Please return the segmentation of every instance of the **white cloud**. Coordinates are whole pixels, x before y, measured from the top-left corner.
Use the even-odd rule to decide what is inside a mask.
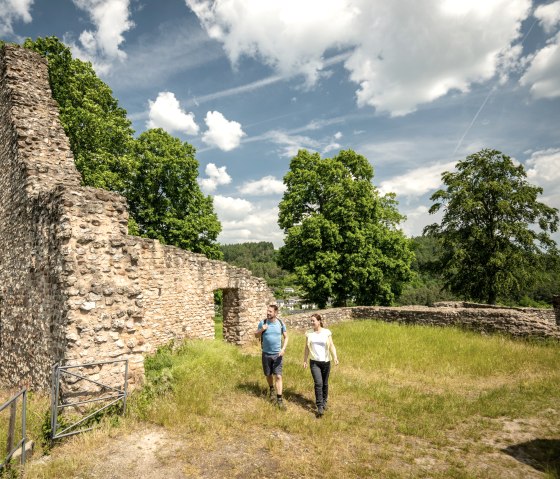
[[[283,239],[283,234],[277,224],[278,216],[278,208],[276,202],[266,202],[260,201],[255,205],[248,201],[240,198],[225,197],[217,195],[213,197],[215,208],[222,226],[222,231],[218,239],[219,243],[226,244],[237,243],[251,241],[268,241],[273,242],[276,247],[281,246]]]
[[[556,1],[551,3],[543,5],[538,6],[535,10],[534,15],[539,21],[546,33],[551,33],[554,29],[560,22],[560,1]]]
[[[274,130],[266,133],[266,138],[273,142],[281,146],[280,156],[288,158],[294,157],[300,149],[305,149],[313,151],[320,149],[321,145],[318,141],[306,136],[297,135],[293,135],[286,132]]]
[[[550,149],[534,152],[526,162],[527,177],[530,182],[543,188],[543,195],[539,200],[550,206],[560,209],[560,148]]]
[[[216,146],[224,151],[229,151],[238,147],[241,139],[245,134],[241,128],[241,124],[235,121],[228,121],[219,111],[208,111],[205,120],[208,129],[203,135],[202,140],[207,144],[211,146]]]
[[[199,180],[199,184],[206,193],[210,193],[216,190],[217,186],[231,183],[232,178],[226,171],[226,166],[218,167],[213,163],[209,163],[206,167],[205,172],[208,178],[204,178]]]
[[[155,102],[149,100],[149,119],[145,126],[148,128],[162,128],[170,133],[179,132],[194,135],[198,134],[199,128],[195,121],[193,113],[187,113],[181,109],[179,102],[172,92],[160,92]]]
[[[13,21],[22,21],[25,23],[29,23],[32,19],[30,11],[34,0],[0,0],[0,37],[9,37],[13,36]]]
[[[519,39],[521,23],[529,15],[531,0],[488,0],[482,1],[436,0],[388,2],[384,0],[288,0],[281,2],[264,2],[260,0],[186,0],[187,5],[195,12],[211,37],[220,41],[231,61],[235,63],[242,55],[256,58],[276,69],[282,75],[304,75],[309,86],[317,82],[325,65],[324,56],[328,51],[345,50],[349,55],[345,62],[351,80],[360,86],[356,93],[358,105],[369,105],[395,116],[413,112],[418,105],[432,101],[453,90],[468,91],[472,83],[490,79],[511,63],[511,50]]]
[[[275,195],[283,194],[285,190],[285,186],[282,181],[277,179],[273,176],[266,176],[258,180],[245,182],[239,189],[240,193],[243,194],[256,196]]]
[[[231,221],[246,217],[254,208],[251,202],[241,198],[226,197],[219,195],[214,195],[214,207],[221,221]]]
[[[404,196],[415,197],[419,197],[438,188],[441,184],[441,174],[445,171],[449,171],[454,169],[455,163],[452,162],[444,164],[440,163],[428,166],[425,166],[411,170],[406,173],[381,182],[379,189],[382,194],[392,192],[396,193],[398,197]]]
[[[74,55],[86,61],[91,61],[97,73],[102,74],[108,73],[114,61],[120,61],[126,59],[126,53],[119,48],[124,39],[123,33],[133,28],[134,24],[130,19],[129,0],[72,0],[76,7],[88,13],[91,21],[95,27],[95,31],[85,30],[79,35],[79,45],[68,38],[63,39],[70,45]]]
[[[344,39],[350,37],[352,22],[359,14],[359,10],[348,0],[284,0],[280,2],[264,2],[260,0],[186,0],[187,5],[195,12],[211,37],[223,42],[225,51],[234,64],[243,55],[261,59],[267,64],[274,67],[282,74],[304,74],[310,84],[317,80],[319,71],[323,66],[322,52],[334,46],[333,39],[337,45],[346,43]]]
[[[530,91],[535,98],[554,98],[560,96],[560,32],[556,36],[549,40],[548,44],[534,55],[527,70],[520,80],[521,85],[530,85]]]

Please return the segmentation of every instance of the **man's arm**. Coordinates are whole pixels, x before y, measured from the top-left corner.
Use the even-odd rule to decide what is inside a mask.
[[[283,346],[279,354],[281,356],[283,356],[285,352],[286,348],[288,344],[288,336],[286,331],[284,331],[282,335],[284,339],[283,344]]]
[[[254,335],[257,339],[258,338],[265,332],[268,327],[268,325],[259,323],[259,326],[257,330],[255,331]]]

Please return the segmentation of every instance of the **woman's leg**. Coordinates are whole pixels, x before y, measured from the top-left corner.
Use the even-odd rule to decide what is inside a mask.
[[[328,399],[328,388],[329,390],[328,381],[330,373],[331,364],[330,361],[324,363],[324,367],[322,369],[322,391],[323,407],[326,408]]]
[[[310,370],[314,381],[314,385],[316,402],[317,407],[321,406],[322,408],[323,402],[323,386],[322,373],[321,369],[319,365],[316,361],[310,360]]]

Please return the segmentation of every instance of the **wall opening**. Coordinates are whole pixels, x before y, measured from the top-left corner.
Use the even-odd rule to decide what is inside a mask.
[[[239,327],[239,290],[236,288],[228,288],[222,290],[222,296],[223,332],[223,338],[229,342],[235,343]]]
[[[219,289],[214,291],[214,322],[215,340],[224,340],[223,329],[223,289]]]

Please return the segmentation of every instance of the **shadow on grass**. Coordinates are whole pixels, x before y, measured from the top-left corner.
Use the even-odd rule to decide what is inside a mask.
[[[283,392],[283,396],[286,401],[299,406],[306,410],[314,410],[315,404],[313,401],[287,387]],[[251,382],[241,383],[237,385],[237,389],[264,399],[267,398],[268,392],[268,386],[264,383],[262,383],[256,382]]]
[[[560,478],[560,439],[535,439],[530,441],[510,446],[502,450],[517,460],[530,466],[539,471],[548,473],[557,478]]]

